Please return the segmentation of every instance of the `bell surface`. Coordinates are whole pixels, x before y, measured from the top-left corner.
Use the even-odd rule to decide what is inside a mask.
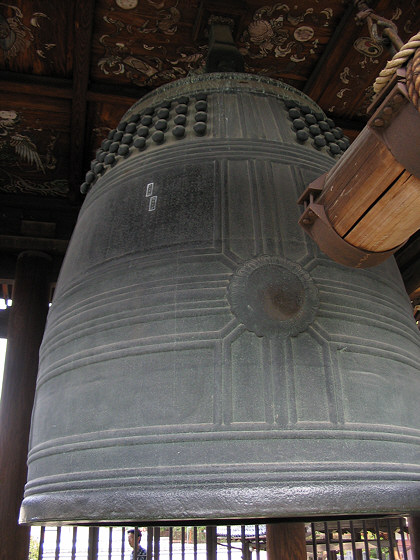
[[[202,74],[161,87],[135,104],[102,144],[83,187],[88,191],[61,271],[42,344],[28,460],[28,478],[20,519],[27,523],[113,523],[250,519],[419,512],[420,508],[420,336],[394,259],[366,270],[343,267],[325,256],[297,224],[301,211],[296,201],[307,185],[332,167],[348,142],[314,102],[296,89],[272,80],[245,74]]]

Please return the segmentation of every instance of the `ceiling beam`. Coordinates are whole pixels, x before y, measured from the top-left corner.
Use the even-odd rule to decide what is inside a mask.
[[[64,255],[68,246],[68,240],[20,236],[4,235],[0,235],[0,251],[7,251],[17,253],[24,251],[30,250],[46,252],[46,253],[54,255]]]
[[[74,31],[72,107],[71,121],[69,181],[70,189],[70,198],[74,202],[80,198],[79,189],[83,174],[83,167],[85,147],[87,102],[87,95],[89,79],[91,44],[93,28],[95,0],[76,0],[75,4],[74,25]]]
[[[97,84],[91,83],[87,95],[88,101],[109,103],[116,104],[120,101],[125,102],[129,101],[134,103],[153,89],[149,87],[129,86],[121,86],[116,89],[114,85],[104,84]]]
[[[27,94],[32,96],[49,97],[59,99],[73,99],[73,82],[69,79],[31,75],[5,71],[0,71],[0,80],[2,92],[6,93]],[[122,86],[116,89],[114,85],[106,84],[89,83],[86,95],[87,102],[97,102],[114,103],[119,101],[124,102],[128,100],[134,103],[143,96],[151,91],[151,88],[132,86]]]
[[[313,70],[307,80],[302,91],[307,95],[316,101],[319,97],[319,89],[328,86],[325,82],[325,71],[335,54],[337,46],[343,34],[343,32],[355,10],[353,3],[350,3],[341,19],[336,27],[323,52],[319,58]]]
[[[72,83],[70,79],[57,78],[53,78],[42,76],[36,76],[28,74],[23,74],[14,72],[0,71],[1,92],[24,94],[28,94],[32,96],[36,95],[42,97],[50,97],[62,99],[71,99],[72,95]]]

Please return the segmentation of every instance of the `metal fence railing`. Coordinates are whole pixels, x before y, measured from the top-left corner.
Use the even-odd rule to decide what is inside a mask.
[[[142,534],[138,544],[143,550],[141,560],[266,560],[266,525],[243,525],[200,527],[161,527],[135,528]],[[411,560],[410,538],[405,518],[382,518],[380,519],[349,520],[320,522],[305,523],[307,560]],[[125,527],[46,527],[32,527],[29,560],[128,560],[132,558],[133,549],[129,543],[127,531],[133,528]]]

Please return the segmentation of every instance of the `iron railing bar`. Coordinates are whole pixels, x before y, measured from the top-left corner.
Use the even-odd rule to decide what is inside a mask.
[[[317,560],[317,550],[316,535],[315,524],[311,522],[312,543],[313,555],[314,560]]]
[[[169,560],[173,560],[173,528],[172,525],[169,529]]]
[[[133,559],[136,560],[137,556],[138,548],[138,536],[139,538],[138,530],[138,526],[135,526],[134,529],[134,540],[133,545],[134,543],[133,552]]]
[[[406,560],[408,559],[407,555],[407,551],[405,539],[405,530],[404,532],[405,527],[403,525],[402,518],[399,518],[399,524],[401,537],[404,560]]]
[[[340,556],[340,560],[344,560],[344,552],[343,541],[342,530],[340,521],[338,521],[337,524],[338,535],[339,543]],[[369,556],[368,558],[365,560],[369,560]]]
[[[243,524],[241,527],[241,539],[242,559],[244,560],[248,560],[249,553],[249,549],[248,545],[246,541],[245,527]]]
[[[61,532],[61,527],[57,527],[56,530],[56,541],[55,556],[55,560],[59,560],[60,550]]]
[[[88,554],[87,556],[88,560],[97,560],[98,556],[98,543],[99,531],[99,527],[95,526],[90,526],[89,529],[89,535]]]
[[[228,560],[231,560],[232,554],[231,534],[231,526],[227,526],[227,538],[228,556]]]
[[[146,560],[150,560],[152,559],[153,549],[153,529],[152,527],[148,527],[147,532],[147,545],[146,556]]]
[[[368,539],[366,522],[364,519],[362,522],[364,541],[365,553],[366,560],[369,560],[370,556],[369,547],[369,541]]]
[[[125,527],[122,527],[121,538],[121,560],[124,560],[125,550]]]
[[[181,529],[181,556],[182,560],[185,560],[185,529],[184,525]]]
[[[196,526],[194,526],[193,530],[194,548],[194,560],[197,560],[198,548],[198,530]]]
[[[350,521],[350,526],[351,540],[352,548],[353,560],[357,560],[356,546],[355,539],[355,535],[353,521]]]
[[[380,539],[380,533],[378,520],[375,520],[376,539],[377,543],[378,551],[378,559],[381,560],[382,560],[382,549]]]
[[[112,532],[113,528],[111,527],[109,527],[108,546],[108,560],[112,560]]]
[[[38,551],[38,556],[39,560],[43,560],[44,538],[45,540],[45,526],[41,526],[40,537],[40,539]]]
[[[329,523],[325,522],[324,523],[325,540],[327,559],[330,560],[331,558],[331,552],[330,546],[329,529],[328,524]]]
[[[389,548],[389,552],[390,560],[395,560],[394,545],[394,539],[392,534],[392,530],[390,520],[391,519],[387,519],[388,536]]]
[[[160,526],[154,527],[154,558],[155,560],[159,560],[160,556],[160,527],[158,527]]]
[[[72,543],[71,556],[71,560],[75,560],[76,554],[77,533],[77,527],[75,526],[73,527],[72,536]]]
[[[259,525],[255,525],[255,535],[256,553],[256,560],[260,560],[260,542],[259,529]]]

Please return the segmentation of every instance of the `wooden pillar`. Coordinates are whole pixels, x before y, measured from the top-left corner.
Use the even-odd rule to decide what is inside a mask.
[[[155,560],[159,560],[160,556],[160,527],[158,526],[153,528],[153,537],[154,541],[153,552],[153,556]],[[185,542],[183,539],[182,544],[182,546],[185,546]]]
[[[154,531],[153,527],[148,527],[147,532],[147,539],[146,556],[146,560],[152,560],[153,545]]]
[[[90,526],[89,529],[88,551],[87,558],[89,560],[98,560],[99,542],[99,527],[95,526]]]
[[[278,523],[267,525],[267,552],[268,560],[307,560],[306,545],[305,527],[304,523]]]
[[[0,560],[26,560],[29,547],[29,527],[18,526],[19,509],[22,500],[27,470],[26,463],[31,416],[38,368],[38,353],[43,334],[48,305],[51,258],[46,254],[28,251],[20,254],[18,258],[12,298],[13,300],[8,327],[8,341],[3,382],[3,389],[0,407],[0,484],[1,488],[0,511]]]
[[[411,560],[420,560],[420,516],[414,516],[408,518],[408,524],[410,537],[411,549]]]
[[[206,542],[207,560],[216,560],[217,556],[217,537],[216,526],[206,526]]]

